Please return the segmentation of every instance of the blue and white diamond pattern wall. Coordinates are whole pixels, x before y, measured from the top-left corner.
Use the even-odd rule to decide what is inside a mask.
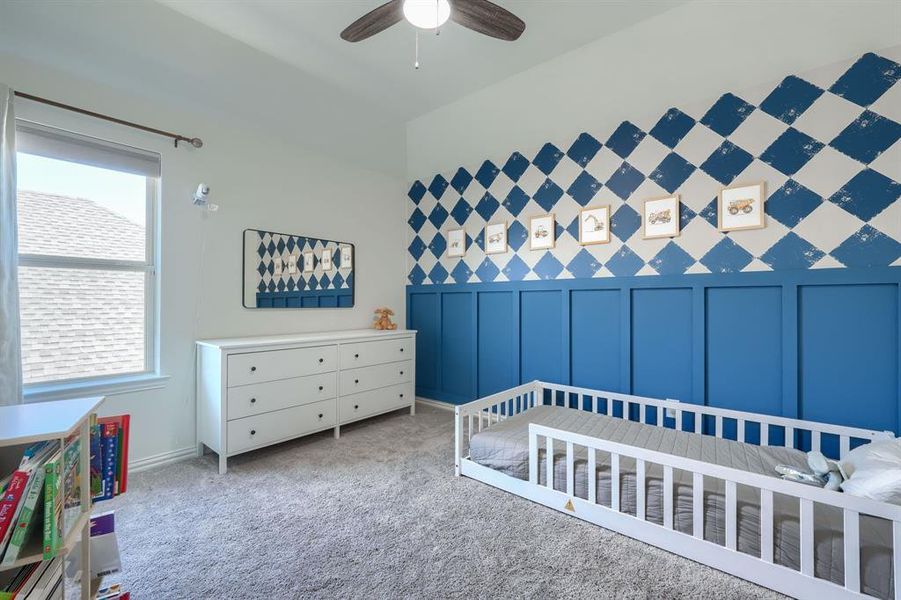
[[[624,122],[609,131],[585,132],[570,140],[557,140],[458,168],[413,182],[409,191],[409,281],[414,284],[551,279],[901,265],[901,46],[741,92],[729,93],[694,107],[672,107],[657,117]],[[722,186],[766,181],[766,228],[726,233],[717,230],[717,195]],[[681,235],[672,239],[642,239],[640,214],[645,199],[679,193],[682,202]],[[611,205],[611,243],[580,247],[576,220],[582,207]],[[553,211],[557,222],[557,247],[548,251],[530,251],[526,236],[530,217]],[[486,223],[507,222],[509,249],[505,254],[485,256],[482,235]],[[472,242],[463,258],[449,258],[444,251],[447,229],[463,227]]]

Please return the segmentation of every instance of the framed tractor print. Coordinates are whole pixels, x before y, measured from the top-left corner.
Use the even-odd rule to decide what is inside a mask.
[[[722,189],[718,197],[718,229],[723,232],[750,229],[765,228],[765,219],[764,206],[766,195],[764,182],[759,183],[738,185]]]
[[[543,250],[555,248],[555,219],[554,214],[545,214],[547,215],[533,216],[530,220],[529,236],[530,244],[530,250]]]
[[[508,248],[507,241],[507,223],[504,221],[486,225],[485,232],[485,253],[489,255],[494,254],[501,254],[506,253]]]
[[[680,201],[677,195],[645,200],[642,218],[644,239],[669,238],[678,236],[680,232]]]

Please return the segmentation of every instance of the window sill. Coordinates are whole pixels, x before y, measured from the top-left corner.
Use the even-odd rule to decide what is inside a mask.
[[[88,381],[34,384],[26,386],[23,393],[25,403],[39,402],[89,396],[106,396],[164,388],[171,377],[154,373],[112,377]]]

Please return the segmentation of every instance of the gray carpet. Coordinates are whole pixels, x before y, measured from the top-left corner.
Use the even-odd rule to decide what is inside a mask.
[[[422,406],[414,418],[402,411],[344,428],[339,441],[324,433],[231,459],[227,475],[217,476],[213,455],[130,476],[128,493],[114,501],[126,584],[135,599],[220,598],[509,598],[780,598],[776,594],[733,577],[469,479],[453,477],[453,414]]]

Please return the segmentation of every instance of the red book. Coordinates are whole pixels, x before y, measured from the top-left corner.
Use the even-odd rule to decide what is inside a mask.
[[[16,515],[16,510],[20,501],[29,478],[29,474],[24,471],[16,471],[13,475],[7,488],[0,499],[0,548],[3,548],[3,543],[6,539],[6,535]]]

